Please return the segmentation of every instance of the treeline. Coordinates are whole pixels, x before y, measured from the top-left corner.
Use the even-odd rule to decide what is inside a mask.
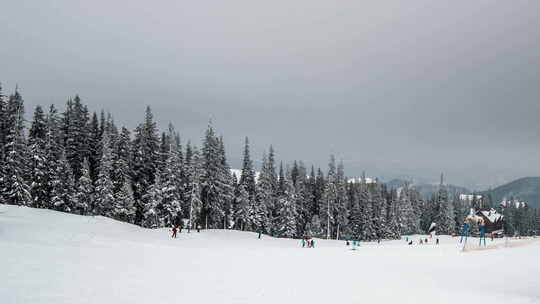
[[[232,174],[227,161],[223,138],[209,124],[200,147],[189,142],[181,143],[179,134],[171,124],[166,132],[159,132],[150,108],[146,109],[144,120],[132,132],[124,127],[118,128],[110,114],[90,112],[78,96],[68,100],[62,113],[53,104],[46,109],[37,106],[29,123],[24,120],[24,100],[17,90],[9,96],[2,96],[0,87],[0,199],[2,203],[44,208],[83,215],[100,215],[151,228],[178,225],[185,219],[192,219],[192,224],[207,228],[234,229],[260,232],[280,237],[293,237],[312,236],[369,240],[398,238],[403,234],[422,233],[433,221],[439,225],[439,232],[444,234],[457,233],[469,206],[459,201],[450,199],[443,182],[436,196],[425,201],[412,186],[389,190],[382,182],[367,183],[365,177],[359,182],[348,182],[342,163],[331,157],[325,173],[320,168],[306,167],[300,160],[289,164],[278,163],[272,146],[263,157],[260,174],[256,177],[247,137],[245,143],[241,176]]]

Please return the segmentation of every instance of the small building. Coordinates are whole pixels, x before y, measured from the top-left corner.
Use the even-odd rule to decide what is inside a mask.
[[[528,206],[528,205],[526,202],[515,199],[509,200],[503,199],[500,204],[503,207],[507,207],[524,208]]]
[[[494,236],[503,236],[504,232],[504,216],[496,211],[494,208],[489,210],[477,210],[476,215],[483,218],[484,223],[486,227],[486,233],[490,233]]]

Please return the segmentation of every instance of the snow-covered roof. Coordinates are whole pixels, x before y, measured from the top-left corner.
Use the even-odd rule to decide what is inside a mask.
[[[494,223],[502,219],[503,217],[504,216],[496,211],[497,210],[492,209],[491,210],[487,211],[489,210],[480,211],[482,215],[486,217],[491,223]]]

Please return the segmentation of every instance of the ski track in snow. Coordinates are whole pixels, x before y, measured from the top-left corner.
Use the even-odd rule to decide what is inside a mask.
[[[177,239],[171,239],[168,229],[149,230],[101,217],[85,217],[52,211],[13,206],[0,205],[0,304],[25,303],[235,303],[416,303],[540,303],[540,291],[538,287],[540,242],[528,240],[510,240],[512,244],[528,242],[526,246],[503,248],[504,240],[487,241],[489,246],[500,247],[496,250],[470,250],[463,252],[457,238],[441,236],[441,245],[406,245],[404,240],[363,243],[355,252],[346,247],[343,241],[316,240],[316,249],[300,248],[300,240],[278,239],[265,236],[259,240],[256,233],[218,230],[186,233],[184,229]],[[467,249],[475,246],[479,240],[470,237]],[[417,243],[419,236],[408,236]]]

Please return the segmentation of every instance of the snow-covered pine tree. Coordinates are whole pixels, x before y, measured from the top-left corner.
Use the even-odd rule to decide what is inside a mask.
[[[106,129],[103,134],[101,143],[102,149],[101,161],[100,161],[98,178],[95,189],[95,214],[109,217],[113,217],[114,197],[114,187],[111,175],[113,167],[113,157],[109,133]]]
[[[72,171],[63,149],[62,149],[60,157],[55,167],[54,174],[50,182],[52,187],[51,196],[51,202],[54,209],[59,211],[68,212],[72,212],[75,205],[75,184]]]
[[[306,236],[311,237],[321,237],[323,234],[323,229],[322,229],[320,220],[318,216],[319,215],[314,215],[306,228]]]
[[[454,232],[458,234],[459,234],[461,229],[462,229],[464,222],[465,219],[469,213],[471,208],[467,200],[461,200],[459,199],[459,195],[454,195],[453,201],[452,202],[454,214],[454,223],[455,227]]]
[[[66,110],[63,114],[62,121],[63,140],[66,153],[66,157],[73,171],[75,179],[79,178],[81,174],[81,168],[84,158],[89,157],[89,141],[88,128],[89,114],[87,108],[82,104],[78,94],[73,99],[69,99],[66,104]]]
[[[142,227],[153,228],[163,227],[163,223],[159,216],[158,210],[160,205],[162,205],[163,198],[162,193],[163,186],[162,185],[160,176],[161,176],[160,172],[158,171],[155,178],[155,181],[149,189],[147,193],[143,197],[144,205],[144,209],[142,223]]]
[[[134,218],[135,214],[135,204],[130,178],[129,180],[129,176],[124,182],[124,184],[121,190],[115,194],[115,200],[113,213],[113,217],[124,222],[133,223]]]
[[[335,213],[334,217],[336,221],[336,239],[340,239],[340,235],[348,234],[347,228],[348,226],[349,211],[347,208],[348,203],[347,188],[347,181],[345,175],[343,162],[340,161],[337,168],[336,183],[336,198]]]
[[[401,234],[408,235],[414,234],[418,232],[419,228],[418,226],[419,222],[411,201],[410,196],[410,190],[407,184],[402,189],[399,195],[398,213],[400,220],[400,230]]]
[[[272,229],[271,225],[273,216],[272,211],[275,205],[275,186],[272,175],[272,169],[266,156],[264,153],[261,168],[257,185],[256,200],[261,206],[265,208],[266,212],[265,216],[262,220],[262,231],[267,233],[271,233]]]
[[[224,144],[223,137],[219,137],[218,140],[218,148],[220,163],[219,172],[220,172],[219,176],[220,194],[220,200],[224,210],[223,229],[228,229],[234,224],[232,220],[232,214],[233,210],[232,207],[234,200],[234,191],[236,183],[236,180],[231,173],[231,169],[227,162],[225,148]],[[254,197],[250,200],[254,203]]]
[[[376,239],[376,234],[375,230],[373,226],[372,214],[373,214],[371,203],[372,201],[370,192],[368,188],[368,184],[365,183],[364,177],[359,187],[359,203],[361,211],[361,218],[360,222],[362,227],[360,231],[361,231],[360,239],[368,241]]]
[[[437,195],[438,212],[435,218],[435,222],[437,223],[437,234],[446,234],[451,235],[455,230],[454,211],[451,203],[448,198],[448,193],[446,188],[443,182],[443,176],[441,173],[441,181]]]
[[[251,229],[251,216],[252,212],[251,207],[252,207],[250,199],[249,194],[244,185],[240,184],[236,198],[235,206],[236,206],[234,215],[235,221],[235,225],[238,229],[243,231]]]
[[[201,199],[203,203],[202,215],[205,227],[218,228],[223,228],[225,213],[224,206],[225,202],[224,199],[226,194],[224,192],[226,184],[230,182],[230,172],[225,173],[225,169],[223,165],[223,157],[220,146],[220,142],[214,132],[213,127],[209,125],[204,137],[202,154],[203,164],[203,173],[201,177]]]
[[[135,223],[140,223],[144,212],[147,208],[143,206],[143,195],[147,193],[148,189],[154,182],[159,160],[159,144],[158,131],[150,107],[146,107],[145,121],[136,128],[135,133],[135,137],[133,143],[133,162],[132,179],[134,195],[136,201],[137,211]]]
[[[297,224],[297,235],[304,235],[306,232],[307,226],[310,222],[312,218],[311,210],[310,209],[312,201],[312,194],[309,188],[309,184],[307,176],[307,171],[302,161],[295,161],[292,172],[294,188],[296,198]]]
[[[113,172],[112,177],[114,188],[114,192],[115,194],[123,191],[124,185],[126,181],[131,181],[131,168],[130,164],[132,160],[132,149],[131,144],[130,133],[128,129],[124,127],[122,127],[121,131],[114,143],[113,154]]]
[[[30,192],[30,188],[25,179],[27,175],[27,166],[29,162],[26,143],[24,136],[24,109],[23,100],[17,89],[14,94],[10,96],[7,105],[7,110],[6,121],[4,121],[6,134],[6,144],[4,148],[5,159],[1,169],[0,182],[0,199],[3,203],[17,205],[30,205],[32,200]]]
[[[182,164],[179,151],[177,150],[178,146],[173,144],[175,140],[174,135],[174,129],[170,124],[169,129],[169,134],[165,141],[169,143],[170,146],[167,152],[167,156],[162,174],[162,204],[158,206],[158,214],[165,227],[169,227],[176,225],[180,222],[181,208],[181,195],[184,190],[181,187]]]
[[[337,176],[335,159],[334,154],[330,156],[329,168],[327,176],[326,183],[324,190],[320,208],[320,216],[322,223],[326,230],[326,238],[330,238],[334,233],[336,225],[336,221],[335,216],[337,214],[338,198],[338,183]]]
[[[193,228],[195,224],[201,225],[201,212],[202,208],[200,180],[203,173],[202,162],[199,151],[196,146],[192,148],[189,141],[186,150],[186,160],[185,162],[186,178],[185,196],[187,200],[185,216],[190,219],[190,221],[188,229]]]
[[[350,199],[352,203],[352,208],[350,211],[350,216],[349,227],[350,235],[353,240],[358,240],[363,239],[364,220],[365,222],[363,211],[361,207],[359,202],[357,185],[353,185],[351,191],[350,195]]]
[[[48,167],[48,162],[46,153],[47,123],[43,110],[41,106],[36,106],[31,127],[29,133],[30,175],[30,179],[29,184],[33,207],[43,208],[50,199],[49,194]]]
[[[415,214],[416,223],[415,224],[416,229],[416,233],[420,233],[422,229],[421,220],[423,209],[425,205],[425,202],[422,196],[414,186],[409,185],[408,190],[409,198],[413,207]]]
[[[284,193],[280,197],[278,201],[278,206],[279,210],[277,215],[275,227],[277,236],[281,237],[292,238],[297,236],[297,226],[296,221],[297,215],[295,203],[296,198],[294,192],[294,187],[291,180],[286,177],[284,177],[283,183],[285,187]]]
[[[402,219],[401,221],[400,215],[398,211],[399,198],[398,197],[397,192],[394,188],[388,195],[388,204],[387,213],[388,211],[387,223],[389,234],[390,232],[389,238],[398,239],[401,237],[401,225]]]
[[[94,189],[92,181],[90,175],[90,170],[88,158],[83,158],[83,164],[81,170],[81,176],[78,180],[77,184],[77,188],[75,192],[75,203],[73,212],[78,214],[85,215],[89,213],[93,208],[93,201]]]
[[[90,121],[88,128],[88,150],[89,156],[88,158],[91,178],[94,183],[97,181],[97,177],[99,173],[99,164],[101,157],[101,134],[100,130],[98,117],[96,112],[94,112]]]
[[[387,205],[386,198],[384,194],[384,189],[378,181],[373,184],[372,195],[371,194],[372,204],[372,219],[375,232],[377,239],[392,238],[392,235],[389,230],[387,226]]]
[[[249,145],[249,141],[248,137],[245,137],[245,141],[242,166],[240,179],[239,181],[239,185],[243,185],[245,190],[247,191],[251,199],[255,199],[256,188],[255,173],[250,155]]]

